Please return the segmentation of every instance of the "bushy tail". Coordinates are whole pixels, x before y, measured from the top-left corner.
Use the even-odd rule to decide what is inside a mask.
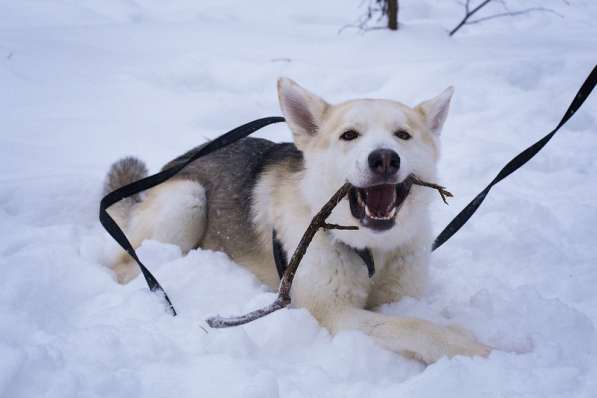
[[[104,182],[103,193],[105,195],[114,190],[145,177],[148,173],[144,162],[134,157],[126,157],[112,164]],[[118,223],[121,227],[125,226],[131,209],[135,204],[141,202],[140,195],[134,195],[124,199],[109,208],[110,215],[115,218]]]

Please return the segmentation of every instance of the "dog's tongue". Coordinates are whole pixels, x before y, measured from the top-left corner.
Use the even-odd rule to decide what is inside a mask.
[[[395,186],[387,184],[385,185],[380,185],[372,187],[366,189],[366,204],[370,211],[376,215],[382,216],[390,212],[391,207],[394,203],[395,197]]]

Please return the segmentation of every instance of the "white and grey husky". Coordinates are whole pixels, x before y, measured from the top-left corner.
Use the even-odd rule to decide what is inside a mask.
[[[348,329],[356,329],[368,334],[384,347],[430,363],[443,356],[466,355],[488,356],[490,349],[459,328],[440,326],[424,320],[380,314],[372,310],[383,304],[396,301],[405,296],[418,297],[424,292],[432,240],[428,208],[434,191],[409,184],[407,177],[413,174],[424,180],[435,182],[441,130],[447,115],[453,90],[449,88],[439,95],[412,108],[395,101],[372,99],[359,99],[333,105],[286,78],[278,80],[278,92],[281,109],[293,134],[294,143],[277,144],[263,139],[247,138],[193,162],[174,178],[148,191],[143,200],[135,197],[112,207],[110,213],[124,229],[136,248],[147,238],[175,244],[185,251],[198,247],[225,252],[236,262],[246,267],[265,283],[275,288],[279,281],[272,253],[272,230],[287,253],[292,253],[313,216],[341,185],[348,181],[353,187],[350,193],[334,210],[327,222],[343,225],[359,225],[358,231],[332,230],[318,233],[308,249],[294,280],[291,295],[293,304],[308,309],[319,322],[333,333]],[[144,163],[132,158],[126,158],[114,164],[106,180],[106,192],[146,175]],[[124,284],[138,274],[137,266],[123,253],[113,268],[119,281]],[[361,258],[354,249],[368,248],[374,259],[376,273],[370,278]]]

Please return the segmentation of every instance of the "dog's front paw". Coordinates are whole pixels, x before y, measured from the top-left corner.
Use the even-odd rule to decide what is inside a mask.
[[[464,330],[458,327],[438,327],[431,336],[432,341],[423,352],[415,353],[417,358],[428,364],[435,362],[444,356],[449,358],[460,355],[472,357],[476,356],[483,357],[488,357],[492,348],[477,341],[470,332]]]
[[[136,264],[131,261],[121,262],[115,265],[112,269],[116,277],[117,282],[123,285],[128,283],[132,280],[139,274],[139,270]]]

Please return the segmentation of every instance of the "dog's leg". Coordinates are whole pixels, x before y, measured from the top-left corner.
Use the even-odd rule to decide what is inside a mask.
[[[487,356],[490,349],[474,340],[470,335],[455,328],[439,326],[428,321],[403,317],[391,316],[365,310],[370,289],[376,288],[371,286],[365,267],[353,251],[342,245],[326,242],[325,235],[319,235],[316,244],[310,246],[296,275],[292,289],[292,300],[294,304],[307,308],[318,321],[333,333],[343,330],[359,330],[371,336],[381,345],[391,350],[411,356],[428,363],[434,362],[443,356],[451,357],[456,355],[479,356]]]
[[[126,232],[129,239],[134,248],[139,247],[144,240],[151,239],[166,243],[176,244],[185,253],[197,246],[201,239],[205,230],[206,216],[206,201],[205,190],[199,183],[188,180],[173,180],[162,184],[148,191],[147,197],[132,210]],[[126,283],[138,275],[139,271],[138,266],[124,251],[113,268],[119,283]]]
[[[385,315],[352,307],[346,307],[332,312],[322,321],[333,333],[348,329],[359,330],[371,336],[381,345],[386,348],[420,360],[426,363],[432,363],[444,356],[451,357],[458,355],[486,357],[490,352],[490,348],[474,340],[472,336],[457,328],[441,326],[428,321],[418,319]]]

